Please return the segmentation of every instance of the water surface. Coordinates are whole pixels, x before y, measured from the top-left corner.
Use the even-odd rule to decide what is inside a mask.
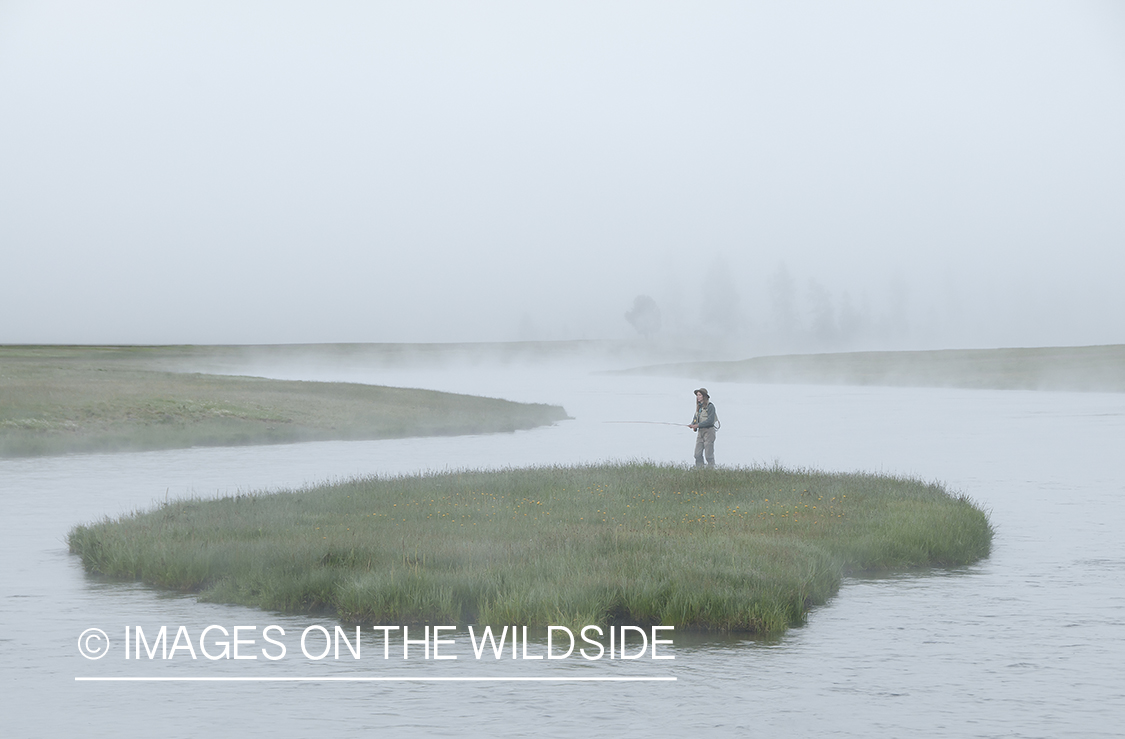
[[[587,367],[516,366],[433,369],[272,370],[271,376],[368,381],[563,404],[574,420],[527,432],[464,437],[189,450],[0,461],[0,492],[8,525],[0,542],[0,650],[5,736],[186,736],[241,730],[296,737],[315,733],[449,736],[704,735],[886,737],[918,736],[1117,737],[1125,714],[1125,454],[1125,396],[1114,394],[717,384],[709,386],[723,424],[715,447],[720,464],[766,464],[886,472],[942,481],[989,509],[997,532],[992,557],[972,567],[846,581],[837,596],[811,613],[807,624],[771,642],[697,635],[676,637],[675,661],[506,663],[400,661],[351,663],[288,658],[282,662],[125,661],[115,654],[94,663],[79,656],[75,643],[82,630],[97,625],[116,638],[125,624],[185,626],[195,634],[210,624],[278,624],[297,632],[324,617],[269,614],[86,576],[63,542],[71,526],[187,494],[205,496],[297,486],[356,475],[635,459],[689,462],[694,440],[690,431],[670,426],[606,421],[690,421],[695,384],[667,378],[629,378],[592,374]],[[283,675],[472,675],[675,676],[673,683],[85,683],[75,676]]]

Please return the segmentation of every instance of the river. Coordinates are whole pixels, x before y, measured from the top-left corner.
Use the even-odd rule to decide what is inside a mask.
[[[609,421],[689,421],[693,407],[692,381],[596,374],[580,364],[446,367],[254,369],[281,378],[355,380],[562,404],[574,418],[546,428],[511,434],[363,442],[340,442],[0,460],[0,493],[8,521],[0,543],[0,645],[4,736],[185,737],[242,732],[280,736],[554,736],[1095,737],[1125,734],[1125,394],[860,387],[713,384],[709,388],[723,425],[715,448],[719,463],[875,471],[941,481],[989,510],[996,534],[992,556],[971,567],[846,580],[836,597],[810,613],[807,623],[774,640],[676,634],[667,660],[474,660],[458,631],[453,660],[310,659],[292,654],[284,660],[129,659],[119,651],[126,626],[185,628],[194,637],[209,625],[278,625],[293,635],[313,624],[334,625],[326,616],[265,613],[87,576],[64,542],[72,525],[117,515],[170,498],[277,489],[356,475],[635,459],[688,462],[694,445],[691,431],[667,425]],[[96,626],[116,644],[105,659],[87,660],[78,651],[79,634]],[[410,677],[405,681],[264,681],[259,677]],[[525,681],[525,677],[646,678],[626,681]],[[367,655],[382,647],[372,634],[363,640]],[[436,678],[507,678],[503,681],[432,681]],[[92,677],[142,677],[143,681],[75,680]],[[198,682],[156,681],[154,677],[209,678]]]

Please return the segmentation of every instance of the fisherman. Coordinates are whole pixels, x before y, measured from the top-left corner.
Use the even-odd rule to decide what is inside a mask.
[[[714,456],[714,443],[718,421],[715,406],[710,402],[707,388],[700,388],[694,391],[696,399],[696,410],[690,428],[696,431],[697,435],[694,454],[696,466],[702,466],[706,455],[706,464],[713,467],[715,463]]]

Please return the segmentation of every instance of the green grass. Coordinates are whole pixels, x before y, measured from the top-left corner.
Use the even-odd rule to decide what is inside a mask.
[[[155,509],[72,529],[68,543],[90,572],[198,594],[204,599],[295,613],[329,612],[348,622],[565,625],[596,623],[670,624],[681,628],[775,633],[802,622],[809,607],[827,601],[846,574],[968,564],[988,555],[992,534],[986,515],[965,499],[952,496],[939,485],[875,475],[791,471],[779,468],[703,469],[636,463],[624,465],[463,472],[384,479],[370,478],[288,492],[169,502]]]
[[[330,440],[371,439],[510,431],[548,424],[567,417],[562,407],[430,391],[344,383],[281,381],[258,378],[151,370],[153,363],[170,362],[176,353],[164,348],[96,347],[0,347],[0,457],[28,456],[76,452],[138,450]]]
[[[626,370],[625,374],[649,374],[688,377],[700,380],[744,382],[950,387],[999,389],[1125,392],[1125,345],[1102,346],[882,352],[862,352],[754,357],[737,361],[713,361],[655,365]]]

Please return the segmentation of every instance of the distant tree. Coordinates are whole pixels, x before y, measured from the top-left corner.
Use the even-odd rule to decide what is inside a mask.
[[[809,279],[808,295],[811,311],[811,329],[812,335],[818,349],[832,348],[838,341],[838,329],[836,311],[831,293],[817,281]]]
[[[858,307],[854,304],[848,291],[844,291],[841,298],[838,324],[840,337],[842,344],[845,348],[851,348],[865,336],[870,320],[870,311],[865,293],[861,293],[861,299]]]
[[[904,341],[909,333],[909,319],[910,289],[908,283],[900,274],[896,274],[891,280],[889,287],[888,312],[885,321],[889,338],[896,343]]]
[[[796,340],[801,328],[797,310],[795,281],[785,264],[781,263],[768,281],[775,330],[783,343],[789,343]]]
[[[625,319],[646,339],[657,333],[661,327],[661,316],[660,311],[654,299],[646,295],[639,295],[634,300],[632,309],[624,314]]]
[[[700,301],[702,324],[710,334],[735,335],[744,327],[745,322],[739,309],[740,292],[732,276],[734,272],[725,256],[719,255],[712,261],[707,274],[707,299]]]

